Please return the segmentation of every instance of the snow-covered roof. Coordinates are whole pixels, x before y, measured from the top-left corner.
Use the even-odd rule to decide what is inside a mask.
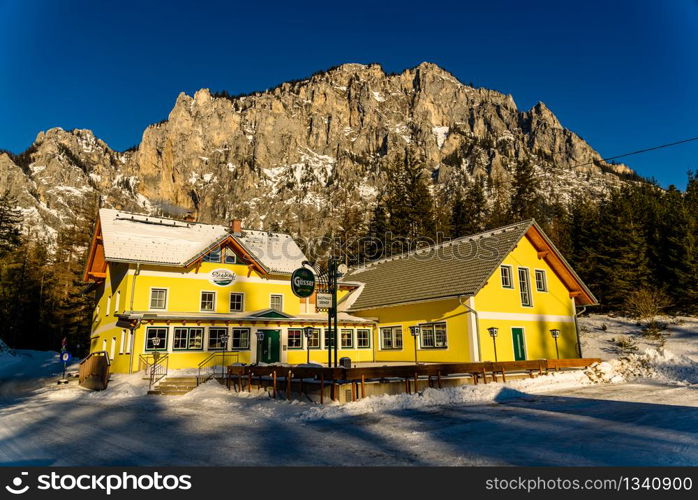
[[[269,272],[288,273],[301,266],[305,256],[293,239],[285,234],[243,230],[241,235],[234,235],[224,226],[181,221],[159,217],[136,214],[110,209],[100,209],[100,219],[105,255],[105,260],[119,262],[136,262],[160,265],[184,266],[217,242],[231,236],[239,243]]]

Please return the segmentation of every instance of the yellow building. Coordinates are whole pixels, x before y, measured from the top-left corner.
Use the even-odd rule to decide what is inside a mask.
[[[137,371],[144,366],[142,357],[151,359],[154,353],[168,354],[169,369],[196,368],[207,361],[231,363],[305,363],[308,357],[315,363],[327,361],[326,313],[316,311],[314,298],[300,299],[291,293],[290,280],[292,271],[301,266],[306,256],[288,235],[242,229],[236,220],[228,227],[180,221],[101,209],[90,251],[84,280],[94,283],[97,293],[97,303],[93,317],[90,351],[106,351],[111,359],[113,372]],[[341,312],[339,316],[339,330],[346,343],[338,353],[355,361],[373,361],[373,321]],[[306,339],[302,330],[306,327],[314,327],[312,336]]]
[[[458,362],[481,361],[509,361],[529,359],[555,358],[558,354],[552,331],[556,334],[560,359],[581,357],[576,324],[576,306],[596,305],[596,299],[536,223],[531,220],[375,262],[350,271],[344,279],[358,286],[342,303],[342,309],[354,315],[375,319],[377,323],[375,339],[376,361]],[[491,335],[490,328],[496,328],[496,338]]]
[[[315,307],[315,295],[303,300],[291,293],[290,275],[306,258],[289,235],[242,229],[236,220],[229,227],[188,222],[101,209],[84,278],[98,290],[91,335],[91,352],[106,351],[112,360],[112,372],[138,371],[156,353],[167,353],[169,369],[196,368],[213,360],[224,363],[327,363],[328,355],[327,314]],[[426,362],[463,362],[495,359],[495,345],[498,361],[557,357],[551,330],[559,331],[558,345],[560,358],[579,357],[575,307],[597,303],[594,297],[534,221],[528,221],[365,265],[349,271],[339,284],[339,357],[347,356],[354,362]],[[306,339],[303,328],[313,327],[312,336]],[[497,338],[491,338],[488,328],[497,327]],[[413,326],[419,326],[417,337],[410,334]]]

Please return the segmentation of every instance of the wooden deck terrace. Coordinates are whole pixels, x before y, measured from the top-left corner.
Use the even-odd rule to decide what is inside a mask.
[[[517,361],[462,363],[443,363],[354,367],[350,368],[338,367],[333,368],[321,367],[278,365],[228,365],[225,382],[228,389],[251,391],[254,384],[259,389],[270,389],[274,399],[282,391],[289,400],[294,392],[313,401],[309,394],[319,392],[319,401],[322,405],[327,398],[337,402],[340,398],[340,391],[343,386],[350,385],[346,400],[354,401],[366,397],[368,384],[391,385],[404,383],[404,393],[418,392],[422,381],[422,388],[429,387],[441,388],[445,385],[463,385],[450,383],[455,379],[467,378],[471,384],[488,383],[488,376],[491,382],[498,382],[500,375],[502,382],[506,382],[507,377],[535,376],[554,371],[585,368],[602,360],[598,358],[582,358],[578,359],[548,359]],[[370,391],[375,394],[396,392],[392,390]]]

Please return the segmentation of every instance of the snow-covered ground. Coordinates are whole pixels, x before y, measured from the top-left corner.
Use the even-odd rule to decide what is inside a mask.
[[[584,355],[608,359],[586,371],[564,372],[511,382],[435,390],[427,389],[417,395],[380,396],[342,405],[320,405],[272,400],[262,392],[236,394],[212,381],[181,397],[146,397],[147,383],[138,376],[114,376],[107,392],[90,392],[75,386],[46,385],[30,393],[0,400],[0,464],[93,465],[440,465],[497,464],[528,465],[698,465],[698,363],[698,320],[689,318],[668,328],[669,338],[664,344],[637,339],[638,350],[620,356],[614,351],[618,336],[634,336],[635,323],[619,318],[595,316],[582,319]]]

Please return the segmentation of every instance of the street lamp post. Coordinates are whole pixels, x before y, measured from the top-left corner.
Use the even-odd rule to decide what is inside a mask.
[[[558,360],[560,359],[558,343],[558,339],[560,335],[560,330],[558,329],[551,329],[550,332],[555,342],[556,355]]]
[[[420,327],[418,326],[410,326],[410,332],[414,340],[414,345],[415,365],[419,364],[418,363],[418,340],[420,333]]]
[[[304,329],[304,333],[306,340],[307,362],[308,365],[310,362],[310,358],[309,341],[312,336],[314,328],[312,327],[305,327]]]
[[[498,328],[496,327],[492,327],[488,328],[489,335],[492,337],[493,341],[494,352],[495,362],[497,362],[498,361],[496,344],[496,338],[498,334]]]

